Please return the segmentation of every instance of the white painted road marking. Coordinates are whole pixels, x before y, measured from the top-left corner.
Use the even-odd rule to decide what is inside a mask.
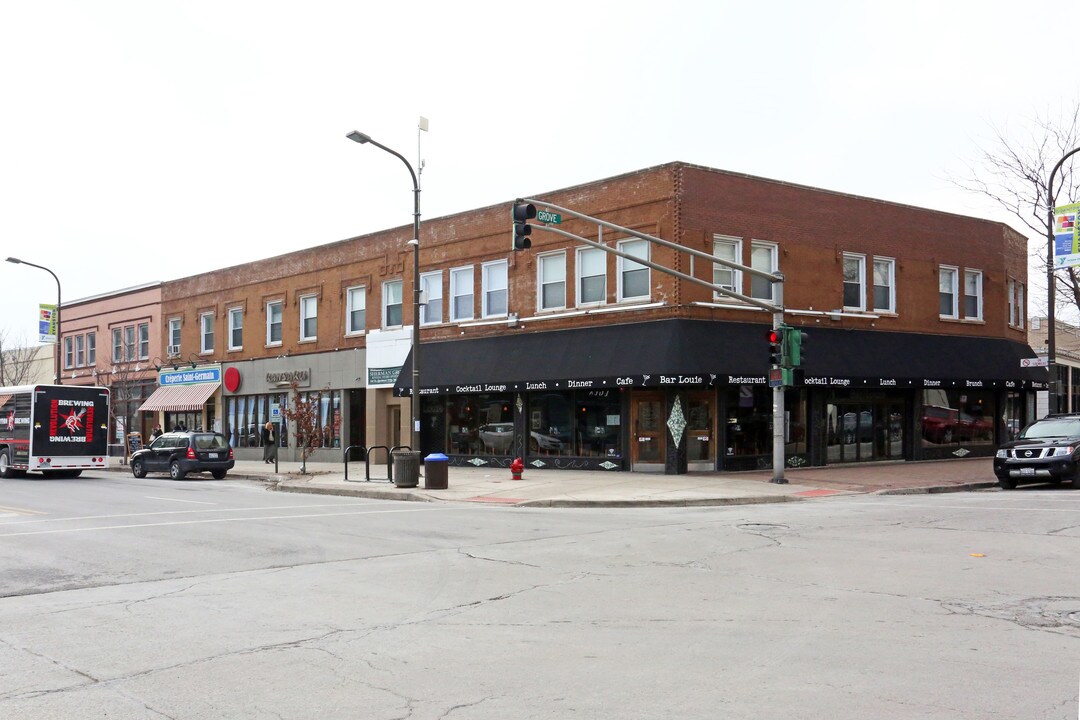
[[[151,496],[143,496],[147,499],[163,500],[167,501],[180,502],[209,505],[217,505],[218,503],[183,499]]]

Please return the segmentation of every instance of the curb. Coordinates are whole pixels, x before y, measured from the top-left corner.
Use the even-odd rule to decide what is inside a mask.
[[[997,487],[998,481],[984,481],[980,482],[965,483],[956,485],[936,486],[932,486],[917,488],[895,488],[877,491],[871,494],[880,495],[903,495],[926,494],[937,494],[972,491]]]

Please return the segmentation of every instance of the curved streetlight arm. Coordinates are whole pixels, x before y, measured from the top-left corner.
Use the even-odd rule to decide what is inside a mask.
[[[9,257],[5,260],[14,264],[23,264],[46,271],[54,278],[57,286],[57,303],[55,312],[56,320],[56,337],[54,353],[55,357],[55,384],[62,385],[61,370],[61,300],[61,284],[58,277],[53,271],[46,267],[13,257]]]
[[[1055,206],[1053,188],[1054,177],[1067,159],[1080,151],[1080,146],[1065,154],[1052,169],[1047,185],[1047,260],[1048,304],[1047,355],[1048,370],[1050,374],[1050,383],[1048,393],[1047,413],[1053,413],[1058,412],[1058,395],[1055,375],[1056,345],[1055,297],[1056,293],[1054,271],[1054,222]]]

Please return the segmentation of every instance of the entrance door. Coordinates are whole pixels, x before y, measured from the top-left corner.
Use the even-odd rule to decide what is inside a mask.
[[[391,448],[401,445],[401,407],[396,405],[387,406],[387,445]]]
[[[903,402],[898,399],[883,399],[863,402],[843,401],[827,404],[827,463],[862,462],[903,459]]]
[[[651,392],[635,394],[631,402],[633,435],[631,439],[631,458],[632,470],[654,472],[663,470],[666,450],[666,428],[664,414],[664,394]]]
[[[685,431],[687,439],[687,453],[688,469],[701,471],[714,470],[716,466],[716,454],[715,449],[717,445],[714,441],[716,431],[714,424],[716,401],[716,394],[712,391],[687,392],[686,399],[686,415],[687,425]]]

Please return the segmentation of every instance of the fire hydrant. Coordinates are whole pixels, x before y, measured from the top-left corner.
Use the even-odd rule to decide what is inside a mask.
[[[512,474],[512,480],[521,480],[524,467],[522,459],[520,457],[513,460],[510,466]]]

